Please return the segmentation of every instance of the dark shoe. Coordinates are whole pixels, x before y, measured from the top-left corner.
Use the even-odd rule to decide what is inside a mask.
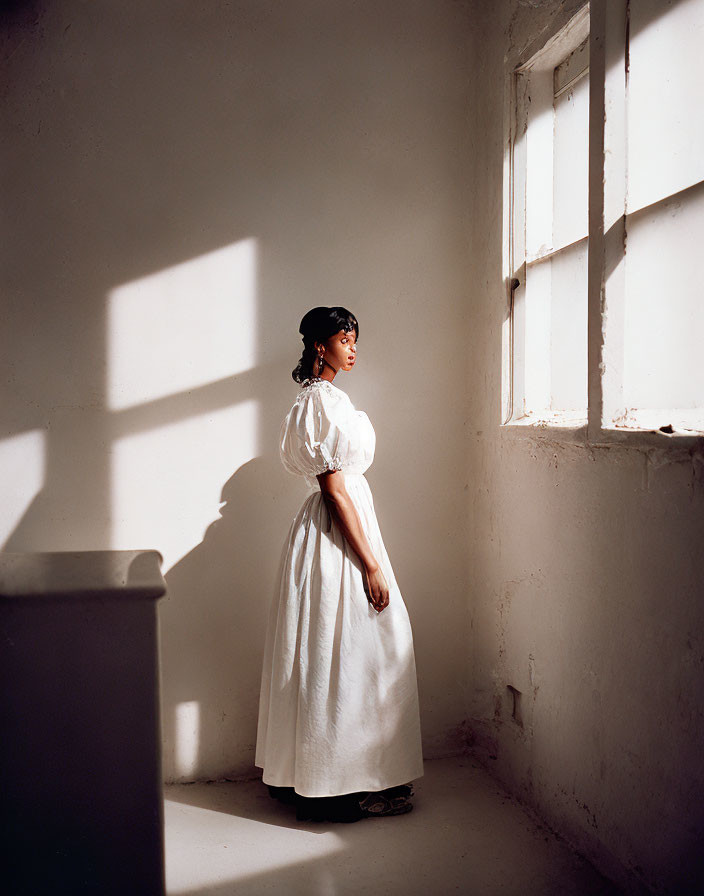
[[[410,798],[402,793],[390,795],[388,791],[382,791],[383,792],[370,793],[365,799],[360,802],[360,808],[363,813],[363,817],[384,817],[405,814],[411,811],[413,808]]]
[[[299,821],[346,823],[353,823],[365,818],[393,816],[409,813],[414,808],[409,798],[414,794],[411,783],[390,788],[380,792],[361,792],[321,798],[308,798],[295,794],[296,816]]]

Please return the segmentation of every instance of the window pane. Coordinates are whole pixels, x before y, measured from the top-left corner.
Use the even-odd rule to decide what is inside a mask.
[[[589,77],[586,73],[578,82],[554,99],[554,184],[553,207],[553,246],[559,249],[587,236],[588,230],[588,125]]]
[[[704,304],[696,274],[695,261],[701,254],[704,214],[704,191],[700,190],[686,198],[678,197],[645,210],[629,218],[626,262],[624,340],[624,406],[630,410],[648,408],[704,408],[704,368],[701,357],[704,340]]]
[[[639,0],[630,3],[630,70],[628,88],[628,190],[627,209],[629,213],[704,180],[704,116],[702,112],[702,86],[704,82],[704,2],[700,0],[683,0],[669,7],[660,0]]]
[[[587,240],[585,239],[556,254],[528,266],[525,293],[525,411],[539,416],[567,412],[581,412],[583,416],[587,405]]]
[[[551,410],[587,411],[587,242],[586,238],[556,255],[552,260],[551,403]]]
[[[526,142],[526,194],[525,198],[526,242],[526,255],[531,258],[541,255],[552,248],[553,180],[553,150],[554,122],[552,76],[551,72],[531,72],[527,91],[528,103]]]
[[[551,258],[527,266],[524,296],[525,306],[525,413],[544,413],[550,409],[550,356],[552,269]]]

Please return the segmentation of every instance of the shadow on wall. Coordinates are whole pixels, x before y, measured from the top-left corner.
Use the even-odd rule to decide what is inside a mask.
[[[223,487],[221,517],[209,527],[203,541],[166,574],[168,589],[160,613],[163,684],[162,702],[165,763],[169,780],[191,780],[195,777],[232,777],[254,772],[250,758],[238,763],[232,758],[253,756],[263,647],[268,611],[278,581],[286,531],[301,502],[301,484],[283,471],[278,457],[261,457],[244,464]],[[274,561],[279,556],[279,571]]]

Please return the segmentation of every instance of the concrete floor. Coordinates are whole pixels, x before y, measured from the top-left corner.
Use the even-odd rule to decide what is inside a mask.
[[[172,785],[165,788],[167,893],[209,896],[279,894],[286,896],[339,896],[367,894],[378,896],[439,896],[443,894],[476,894],[480,896],[613,896],[621,891],[603,879],[592,866],[569,850],[564,843],[534,821],[483,769],[467,758],[426,761],[424,778],[415,783],[414,811],[404,816],[361,821],[350,825],[298,823],[292,810],[271,800],[262,782]]]

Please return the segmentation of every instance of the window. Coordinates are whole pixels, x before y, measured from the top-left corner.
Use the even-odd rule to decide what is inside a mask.
[[[589,24],[585,15],[580,29],[572,29],[569,36],[547,53],[541,53],[515,73],[515,111],[516,135],[513,144],[513,262],[519,284],[513,293],[512,323],[513,377],[513,416],[538,421],[587,420],[587,290],[589,55],[588,37],[582,37]]]
[[[610,440],[629,430],[695,435],[704,431],[704,301],[700,301],[695,265],[704,235],[704,117],[699,95],[704,78],[704,57],[699,48],[704,29],[704,0],[676,0],[664,6],[654,0],[593,0],[511,71],[505,211],[505,268],[508,298],[504,331],[503,422],[575,428],[587,424],[590,438]]]

